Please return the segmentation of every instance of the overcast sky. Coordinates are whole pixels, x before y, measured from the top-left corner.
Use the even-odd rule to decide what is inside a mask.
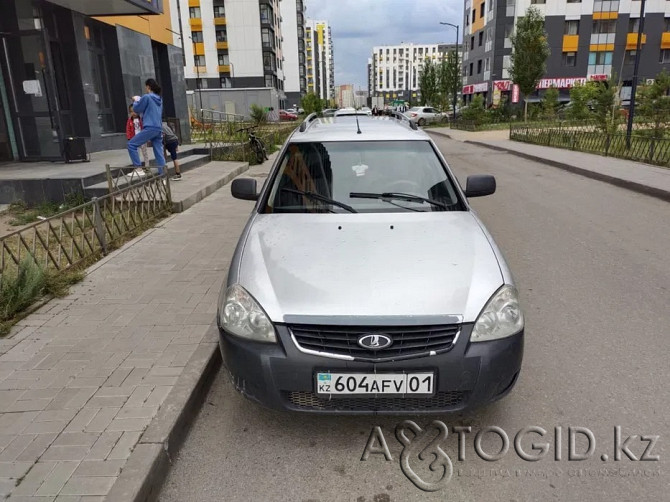
[[[440,21],[461,25],[464,1],[460,0],[306,0],[307,17],[311,19],[325,20],[330,23],[333,40],[335,65],[335,85],[352,84],[367,89],[367,60],[371,55],[373,47],[379,45],[398,44],[402,42],[429,43],[454,43],[456,35],[454,28],[440,25]]]

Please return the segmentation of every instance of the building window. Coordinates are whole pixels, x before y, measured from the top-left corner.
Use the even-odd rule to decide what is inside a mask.
[[[578,35],[579,33],[579,20],[567,20],[569,21],[565,21],[564,28],[564,34],[567,35]]]
[[[220,77],[220,84],[221,88],[232,88],[232,79],[229,77]]]
[[[230,63],[229,58],[229,54],[222,53],[218,53],[218,65],[221,66],[229,65]]]
[[[262,44],[264,48],[270,48],[274,49],[274,36],[273,36],[268,28],[264,28],[261,30],[262,36]]]
[[[629,19],[628,32],[631,33],[638,33],[639,30],[640,20],[639,18],[631,18]]]
[[[200,7],[190,7],[189,10],[189,17],[192,19],[201,18],[201,12]]]
[[[562,61],[562,65],[572,67],[576,66],[577,54],[576,52],[564,52],[563,54]]]
[[[546,0],[531,0],[531,4],[546,4]]]
[[[595,34],[612,34],[616,32],[616,20],[593,20],[592,33]]]
[[[193,43],[203,43],[203,32],[201,31],[193,31],[192,34],[192,39]]]
[[[581,3],[582,0],[567,0],[567,3]],[[594,10],[595,12],[595,9]]]
[[[490,58],[486,58],[485,61],[484,67],[484,71],[490,71]]]
[[[471,25],[470,24],[470,17],[468,16],[465,17],[466,25],[467,26]]]
[[[218,5],[220,6],[214,6],[214,17],[217,18],[224,18],[225,16],[225,8],[226,7]]]
[[[265,78],[265,87],[274,87],[273,82],[273,76],[269,75],[266,75]]]
[[[484,31],[480,31],[478,38],[478,46],[482,46],[483,40]]]
[[[198,55],[194,56],[194,62],[195,66],[199,66],[202,67],[206,66],[206,63],[205,56],[201,55]]]
[[[664,31],[666,32],[670,32],[670,17],[666,17],[665,20],[665,26]]]
[[[476,20],[476,9],[472,9],[472,22],[474,23]]]
[[[610,74],[612,67],[612,52],[589,52],[588,69],[588,74]]]
[[[480,6],[480,18],[483,18],[485,14],[485,3],[483,2]]]
[[[489,0],[488,5],[488,10],[489,12],[493,11],[493,7],[494,3],[493,0]]]
[[[670,49],[663,49],[660,51],[660,55],[659,62],[664,64],[666,63],[670,63]]]
[[[482,71],[482,61],[480,58],[477,63],[477,72],[479,75]]]
[[[625,52],[625,56],[624,63],[627,64],[634,64],[637,51],[633,50],[628,50]]]
[[[99,27],[86,24],[91,35],[88,42],[88,48],[90,57],[93,80],[93,88],[97,97],[98,119],[99,125],[103,133],[110,133],[117,132],[114,116],[113,105],[111,94],[109,74],[107,66],[107,60],[102,32]]]
[[[271,24],[273,17],[272,9],[266,4],[261,4],[260,7],[260,18],[262,23]]]
[[[470,45],[470,50],[473,50],[474,48],[474,36],[471,36]]]
[[[472,76],[473,74],[473,63],[470,63],[469,70],[469,76]]]
[[[227,42],[227,32],[225,28],[217,28],[216,31],[216,41],[219,42]]]

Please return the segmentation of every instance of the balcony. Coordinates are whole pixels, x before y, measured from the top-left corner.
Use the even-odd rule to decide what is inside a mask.
[[[217,26],[225,26],[227,22],[225,17],[218,17],[214,19],[214,24]]]
[[[205,66],[199,66],[197,65],[193,67],[193,73],[197,74],[202,73],[206,73],[207,71],[207,67]]]
[[[661,49],[670,49],[670,32],[664,32],[663,34],[662,32],[661,45]]]
[[[579,35],[564,35],[562,45],[562,52],[576,52],[578,49]]]
[[[57,4],[63,6],[87,16],[107,16],[130,15],[163,14],[162,4],[163,2],[159,0],[107,0],[103,1],[81,0],[52,0],[51,3]]]
[[[218,50],[223,49],[227,49],[229,48],[228,43],[227,41],[220,41],[216,43],[216,47]]]
[[[637,50],[638,35],[637,33],[628,33],[626,43],[626,50]],[[641,44],[646,44],[646,34],[643,33],[641,36]]]
[[[189,23],[190,25],[192,30],[201,31],[202,29],[202,19],[200,18],[191,18],[189,19]]]
[[[194,43],[193,46],[193,50],[195,55],[199,55],[204,56],[205,54],[204,43]]]
[[[229,65],[218,65],[218,69],[219,73],[230,73],[231,69],[231,66]]]

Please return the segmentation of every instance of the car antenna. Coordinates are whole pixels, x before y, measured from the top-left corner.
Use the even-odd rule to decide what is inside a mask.
[[[356,114],[357,131],[357,134],[361,134],[363,132],[360,129],[359,121],[358,119],[358,115]]]

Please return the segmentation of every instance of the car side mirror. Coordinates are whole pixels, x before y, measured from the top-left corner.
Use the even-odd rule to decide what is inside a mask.
[[[490,175],[472,175],[467,178],[465,194],[467,198],[486,196],[495,193],[496,189],[496,181],[494,176]]]
[[[234,198],[244,200],[257,200],[259,196],[257,189],[257,180],[250,178],[240,178],[232,181],[231,188],[231,192]]]

